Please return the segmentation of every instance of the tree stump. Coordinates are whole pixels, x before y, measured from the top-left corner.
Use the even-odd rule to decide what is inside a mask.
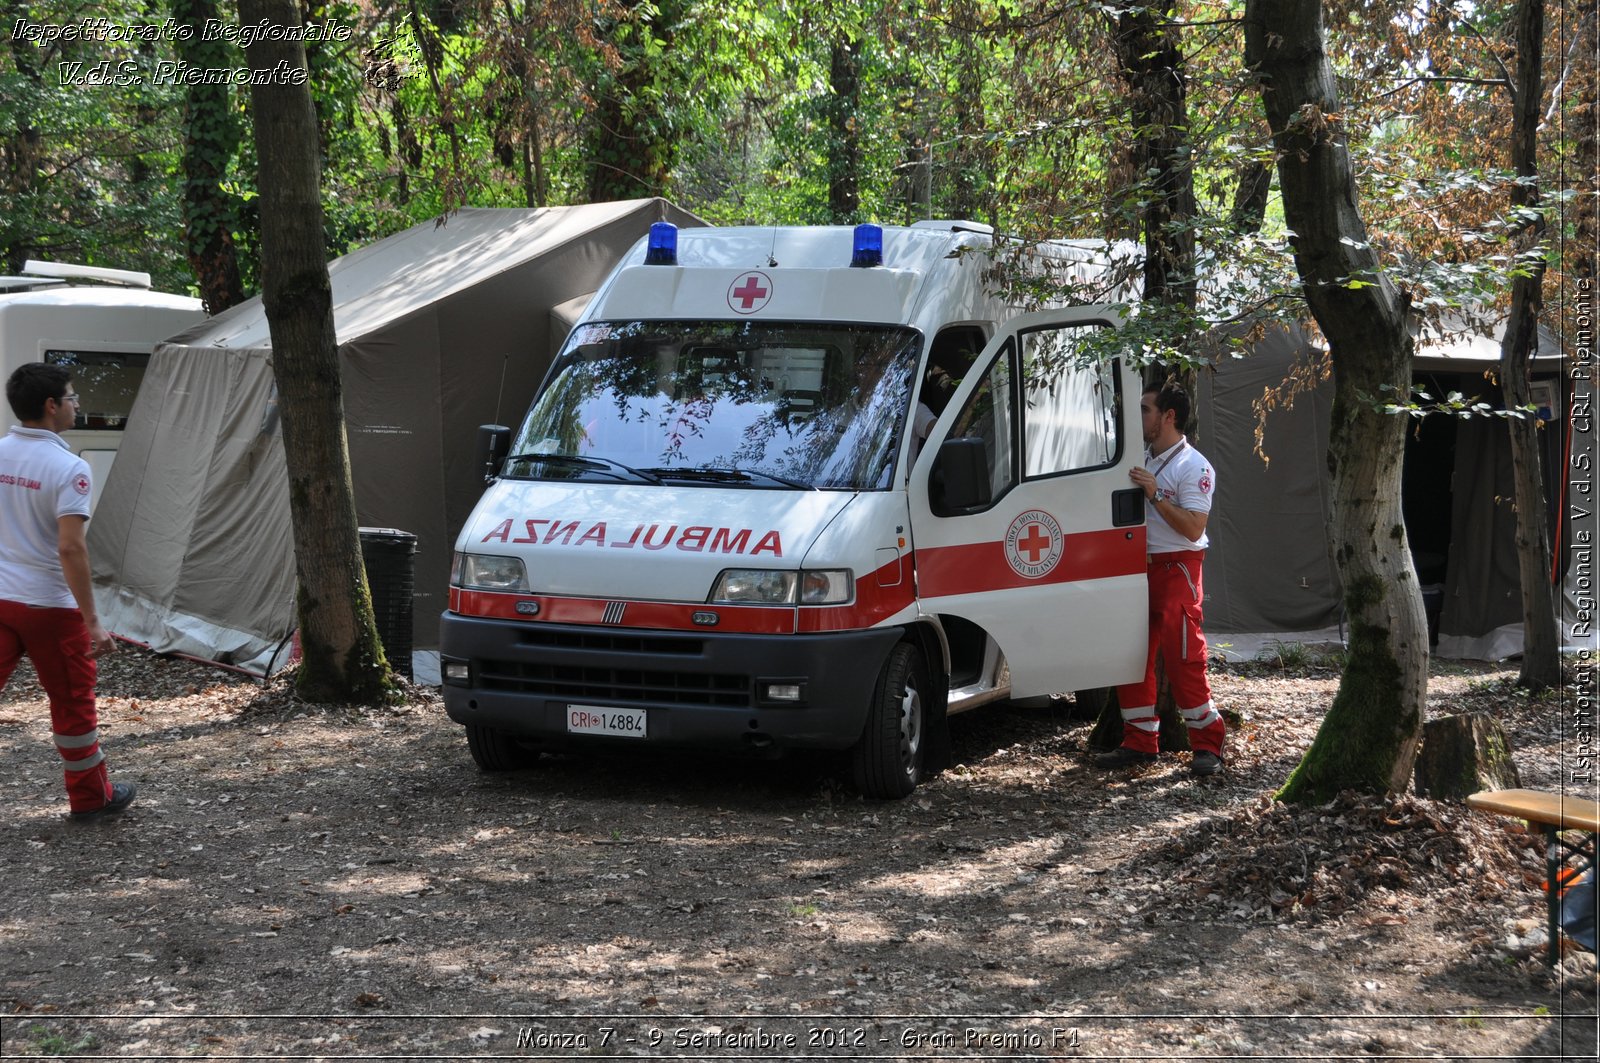
[[[1497,722],[1483,713],[1460,716],[1447,716],[1425,722],[1422,745],[1413,771],[1417,795],[1438,799],[1461,799],[1478,791],[1520,788],[1520,782],[1508,739]]]

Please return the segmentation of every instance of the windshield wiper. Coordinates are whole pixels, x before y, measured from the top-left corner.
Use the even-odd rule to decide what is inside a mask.
[[[779,486],[808,491],[817,490],[814,486],[804,482],[755,470],[745,470],[733,468],[707,467],[675,468],[662,467],[640,470],[646,473],[654,474],[665,480],[686,480],[716,483],[760,483],[766,486]]]
[[[661,479],[648,470],[638,470],[610,459],[596,456],[585,456],[554,453],[526,453],[511,456],[505,459],[506,463],[517,461],[533,461],[570,466],[623,475],[619,478],[655,484],[663,483]]]

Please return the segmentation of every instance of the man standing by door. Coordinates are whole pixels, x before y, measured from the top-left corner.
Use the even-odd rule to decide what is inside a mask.
[[[72,452],[60,435],[75,423],[78,403],[66,367],[31,362],[18,368],[7,382],[7,398],[20,424],[0,441],[0,689],[5,685],[24,652],[28,655],[49,698],[54,742],[62,758],[71,816],[87,820],[125,809],[134,799],[135,787],[128,783],[111,784],[100,748],[95,693],[97,658],[115,649],[115,643],[98,618],[92,588],[85,528],[90,512],[91,485],[89,464]]]
[[[1201,626],[1203,593],[1201,570],[1208,539],[1205,531],[1215,489],[1215,475],[1209,463],[1181,433],[1190,411],[1190,398],[1178,383],[1147,387],[1141,398],[1142,429],[1147,448],[1145,466],[1130,470],[1130,479],[1146,493],[1149,623],[1147,664],[1143,681],[1118,687],[1124,733],[1120,748],[1096,757],[1095,765],[1112,770],[1155,761],[1159,747],[1155,667],[1159,648],[1180,713],[1186,721],[1193,753],[1191,773],[1205,777],[1221,771],[1225,725],[1212,700],[1206,669],[1206,644]]]

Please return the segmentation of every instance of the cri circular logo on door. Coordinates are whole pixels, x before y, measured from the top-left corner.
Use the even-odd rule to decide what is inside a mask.
[[[1059,523],[1052,515],[1040,510],[1028,510],[1012,520],[1004,541],[1005,558],[1015,572],[1027,579],[1037,579],[1050,573],[1059,563],[1063,551],[1064,539]]]

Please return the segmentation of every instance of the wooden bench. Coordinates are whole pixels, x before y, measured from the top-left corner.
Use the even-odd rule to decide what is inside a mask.
[[[1569,860],[1577,859],[1569,878],[1575,879],[1596,864],[1596,836],[1600,831],[1600,803],[1580,797],[1528,789],[1477,792],[1466,799],[1471,808],[1518,818],[1541,827],[1546,837],[1546,892],[1548,933],[1547,962],[1552,966],[1558,962],[1560,935],[1558,918],[1563,869]],[[1584,832],[1578,839],[1563,838],[1563,832]]]

